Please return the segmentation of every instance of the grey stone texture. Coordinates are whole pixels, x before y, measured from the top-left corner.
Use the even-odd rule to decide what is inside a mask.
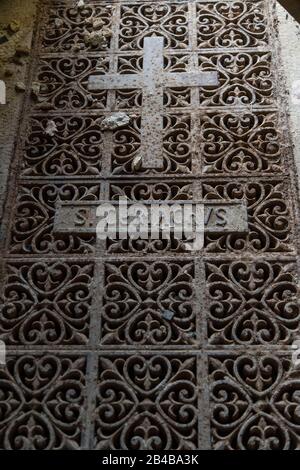
[[[34,24],[37,0],[2,0],[0,6],[0,37],[6,37],[7,41],[0,45],[0,79],[6,83],[7,101],[7,105],[0,105],[0,218],[2,217],[3,205],[6,199],[7,189],[8,172],[13,159],[15,141],[19,138],[18,131],[19,122],[24,98],[24,94],[21,89],[21,84],[26,87],[27,74],[30,61],[30,57],[28,54],[31,48],[33,28]]]

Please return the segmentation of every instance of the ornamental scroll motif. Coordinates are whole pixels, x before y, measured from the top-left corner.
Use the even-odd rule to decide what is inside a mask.
[[[86,0],[81,8],[72,0],[42,0],[39,9],[26,92],[4,215],[0,320],[0,340],[7,344],[7,364],[0,368],[0,449],[90,449],[123,450],[262,449],[300,449],[299,403],[300,371],[292,357],[293,343],[300,339],[299,276],[297,269],[297,220],[292,149],[282,96],[281,74],[271,1],[141,0]],[[83,226],[100,201],[117,203],[120,197],[133,202],[204,202],[205,206],[240,205],[247,211],[248,232],[206,231],[203,249],[191,253],[175,236],[163,240],[97,239],[94,227],[80,231],[82,219],[71,219],[79,206],[89,207]],[[159,126],[150,127],[153,146],[145,145],[145,106],[150,77],[144,74],[153,59],[147,48],[154,41],[159,47],[159,60],[150,72],[159,99]],[[124,126],[108,130],[102,122],[117,113],[125,113]],[[72,227],[64,232],[57,230],[57,216],[62,205],[67,212],[64,222]],[[151,158],[158,157],[162,166],[140,165],[141,149]],[[194,84],[202,73],[219,81]],[[159,141],[160,155],[154,155],[155,143]],[[91,87],[91,76],[100,87]]]
[[[6,370],[0,369],[1,398],[0,405],[1,410],[0,429],[0,446],[8,450],[42,450],[79,449],[81,445],[81,429],[83,421],[83,413],[85,401],[85,380],[86,362],[84,358],[41,354],[33,355],[24,353],[20,356],[11,356],[8,360]]]
[[[211,417],[213,447],[217,449],[252,450],[279,450],[296,449],[299,441],[299,428],[297,416],[299,388],[299,372],[295,371],[291,362],[286,356],[281,356],[266,354],[259,357],[250,354],[237,357],[224,354],[222,357],[210,357],[210,382],[212,402]]]

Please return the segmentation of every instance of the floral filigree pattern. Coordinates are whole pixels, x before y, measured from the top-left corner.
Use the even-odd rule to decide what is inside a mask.
[[[192,0],[161,1],[148,0],[78,1],[43,0],[38,13],[24,103],[11,173],[2,233],[3,255],[0,324],[0,338],[7,346],[6,364],[0,364],[0,449],[57,450],[80,449],[182,451],[193,449],[300,449],[299,400],[300,392],[299,351],[292,348],[298,344],[300,325],[299,287],[297,274],[295,193],[292,174],[292,149],[277,83],[278,57],[272,10],[264,0]],[[120,197],[133,202],[187,201],[225,204],[234,201],[247,208],[248,231],[240,232],[213,231],[210,208],[205,209],[205,243],[203,249],[190,253],[184,237],[154,240],[113,239],[99,240],[94,229],[96,207],[104,200],[116,203]],[[145,57],[145,38],[163,37],[163,50],[149,61]],[[150,169],[151,153],[144,164],[142,150],[148,128],[154,161],[162,160],[162,168]],[[159,102],[155,111],[145,107],[151,94],[148,77],[155,75]],[[201,72],[217,71],[218,85],[196,86]],[[113,130],[102,124],[102,120],[120,112],[128,116],[111,121]],[[144,126],[146,115],[159,119],[159,127]],[[156,61],[163,76],[148,73]],[[99,77],[99,88],[89,85],[92,76]]]
[[[4,289],[3,304],[0,314],[0,339],[9,344],[37,345],[42,344],[54,345],[59,344],[87,344],[89,336],[89,319],[91,300],[90,286],[93,278],[93,264],[76,264],[61,262],[46,263],[41,261],[33,264],[9,264],[8,273]]]
[[[291,208],[286,197],[288,190],[284,183],[269,182],[261,183],[256,182],[250,183],[240,183],[236,182],[228,183],[215,181],[203,184],[203,192],[205,200],[214,199],[239,200],[247,202],[249,231],[248,234],[207,234],[206,239],[206,245],[209,252],[221,252],[232,251],[238,253],[248,251],[256,253],[263,252],[290,252],[294,250],[291,242],[292,234]]]
[[[263,345],[274,344],[291,344],[299,333],[300,321],[300,306],[297,299],[298,291],[295,265],[275,263],[264,261],[235,261],[231,263],[223,262],[206,264],[206,280],[209,299],[209,318],[208,323],[209,339],[212,344],[242,344],[246,345],[259,344]]]
[[[22,356],[8,356],[6,369],[0,368],[0,449],[13,450],[75,450],[81,448],[82,431],[85,400],[85,367],[86,361],[84,357],[71,357],[48,354],[22,354]]]
[[[122,5],[121,10],[120,26],[119,45],[120,50],[138,50],[143,48],[143,41],[144,37],[156,35],[165,37],[165,48],[180,49],[187,48],[189,44],[188,29],[188,8],[187,4],[171,3],[161,3],[130,4]]]
[[[192,162],[191,139],[191,120],[189,115],[181,115],[169,114],[164,116],[163,145],[164,152],[163,155],[163,167],[159,169],[155,170],[156,173],[191,173]],[[129,175],[135,172],[142,173],[147,173],[154,171],[141,168],[136,169],[134,165],[135,157],[137,157],[141,146],[140,137],[140,117],[138,118],[133,118],[131,124],[121,129],[114,132],[113,143],[114,145],[112,159],[112,172],[114,175],[125,174]]]
[[[293,368],[290,361],[287,357],[265,354],[258,357],[252,354],[236,356],[224,355],[210,357],[210,383],[212,404],[211,409],[211,418],[213,447],[217,449],[238,450],[290,450],[299,448],[299,431],[298,420],[295,415],[299,405],[299,372]]]
[[[76,235],[65,235],[54,233],[53,227],[57,205],[62,201],[95,201],[99,200],[100,194],[100,189],[99,184],[90,183],[86,184],[38,183],[33,184],[26,184],[19,188],[14,215],[14,225],[12,229],[11,240],[11,253],[37,254],[58,253],[86,253],[93,252],[94,236]]]
[[[197,4],[197,18],[198,48],[236,48],[259,47],[267,46],[268,42],[267,23],[264,8],[264,2],[258,2],[237,1],[233,2],[224,2]]]
[[[271,54],[258,52],[250,53],[243,52],[235,53],[213,53],[199,55],[199,70],[204,71],[217,71],[219,75],[220,86],[200,89],[200,103],[204,106],[240,106],[261,105],[265,106],[274,104],[274,94],[273,90],[274,86],[272,78],[271,65]]]
[[[56,6],[47,11],[47,21],[41,30],[42,38],[41,47],[44,52],[71,52],[75,53],[79,51],[88,52],[98,50],[105,50],[110,47],[111,35],[103,35],[103,40],[95,44],[90,44],[85,38],[87,34],[104,28],[107,30],[111,30],[112,8],[108,5],[86,5],[82,8],[77,8],[75,5],[71,7]]]
[[[23,176],[95,176],[100,175],[103,146],[103,137],[100,130],[101,117],[97,118],[89,117],[86,118],[78,116],[70,117],[54,117],[52,120],[55,131],[53,136],[46,132],[49,125],[49,119],[45,116],[37,116],[31,119],[24,151]]]
[[[204,173],[230,174],[234,174],[238,175],[244,173],[250,175],[263,172],[270,173],[277,173],[282,171],[282,151],[280,139],[278,116],[272,113],[243,113],[209,114],[203,117],[201,129],[202,147],[204,162]]]
[[[53,110],[57,109],[67,111],[78,111],[82,109],[105,109],[107,102],[107,90],[102,90],[90,92],[88,88],[88,81],[91,74],[95,74],[102,75],[108,72],[109,61],[107,57],[101,56],[90,57],[82,56],[84,57],[76,56],[75,58],[67,57],[45,57],[41,58],[37,70],[35,80],[39,85],[40,89],[37,102],[35,106],[35,110]]]
[[[110,184],[110,199],[115,200],[126,197],[130,200],[137,201],[155,201],[176,200],[180,201],[193,199],[193,190],[192,183],[177,181],[175,183],[171,183],[163,181],[159,182],[153,182],[149,183],[145,181],[141,181],[136,183],[126,182],[118,182]]]
[[[152,263],[143,262],[106,264],[105,271],[104,311],[102,321],[102,340],[103,344],[154,345],[163,345],[167,344],[176,345],[192,343],[195,338],[195,312],[193,307],[194,293],[194,270],[193,263],[170,263],[156,261]]]
[[[95,447],[99,449],[150,450],[189,450],[197,448],[197,402],[196,379],[197,372],[195,358],[186,356],[173,357],[168,355],[157,355],[149,356],[139,355],[125,356],[121,358],[105,355],[99,359],[99,381],[96,410],[96,430]]]

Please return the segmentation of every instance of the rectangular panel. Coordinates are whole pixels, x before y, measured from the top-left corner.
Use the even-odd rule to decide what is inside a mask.
[[[134,204],[141,206],[143,205],[148,214],[147,220],[149,228],[151,227],[151,209],[155,210],[158,207],[169,207],[171,211],[176,205],[184,210],[189,205],[195,213],[197,204],[200,206],[204,203],[204,228],[207,233],[243,233],[248,231],[247,214],[247,209],[245,204],[239,202],[205,201],[201,202],[177,201],[167,201],[163,202],[151,201],[147,201],[131,203],[126,201],[126,205],[128,209],[132,208]],[[81,203],[60,203],[56,209],[54,225],[54,232],[59,233],[95,233],[97,224],[101,220],[97,213],[97,208],[102,206],[108,210],[110,205],[115,211],[117,224],[119,220],[120,207],[117,201],[98,201],[94,203],[83,202]],[[128,224],[130,223],[130,214],[126,213]],[[105,212],[104,208],[101,214],[102,219]]]

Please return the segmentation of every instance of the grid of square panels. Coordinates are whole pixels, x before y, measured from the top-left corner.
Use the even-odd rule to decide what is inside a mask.
[[[282,134],[282,116],[277,107],[276,74],[269,1],[122,1],[106,2],[88,0],[85,7],[77,9],[71,1],[40,2],[40,19],[32,69],[33,92],[28,93],[21,141],[17,150],[20,163],[15,192],[11,197],[5,259],[4,307],[1,311],[0,339],[7,342],[9,357],[6,369],[0,369],[1,379],[10,385],[14,421],[5,415],[0,424],[0,448],[60,448],[185,450],[215,448],[296,448],[300,439],[295,411],[299,377],[291,362],[290,346],[299,336],[294,210],[292,203],[293,188],[287,169],[289,153]],[[57,207],[63,202],[117,201],[120,196],[136,201],[240,200],[247,204],[249,234],[207,234],[203,251],[189,254],[174,239],[165,243],[116,241],[98,242],[93,234],[57,234],[53,228]],[[133,163],[141,145],[141,115],[144,97],[141,89],[87,90],[90,75],[137,74],[143,71],[143,38],[153,35],[164,36],[164,72],[218,71],[220,83],[217,87],[164,87],[163,168],[156,171],[137,169]],[[100,122],[114,112],[124,112],[131,118],[128,126],[104,133]],[[55,416],[57,399],[65,412]],[[290,389],[287,405],[281,400]],[[34,440],[32,433],[38,428],[40,436]]]

